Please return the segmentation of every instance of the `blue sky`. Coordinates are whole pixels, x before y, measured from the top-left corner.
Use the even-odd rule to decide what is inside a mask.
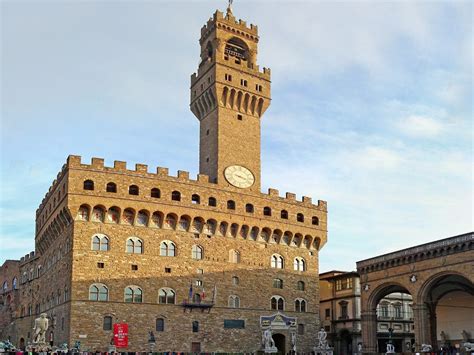
[[[262,188],[271,187],[328,201],[329,213],[328,242],[320,253],[320,270],[355,269],[355,261],[391,251],[473,230],[472,70],[473,6],[470,1],[337,1],[238,1],[234,2],[234,15],[259,26],[260,41],[258,63],[272,69],[272,103],[262,120]],[[198,40],[201,27],[217,8],[225,11],[226,1],[68,1],[23,1],[3,0],[1,5],[1,148],[0,263],[7,259],[20,257],[34,248],[34,218],[36,209],[69,154],[81,155],[86,161],[93,157],[103,157],[109,166],[116,160],[168,167],[170,171],[187,170],[196,175],[198,168],[198,122],[188,108],[190,75],[197,69],[199,58]]]

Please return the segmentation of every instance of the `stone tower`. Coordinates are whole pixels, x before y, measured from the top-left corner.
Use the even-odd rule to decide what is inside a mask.
[[[213,16],[201,30],[200,44],[201,48],[201,61],[197,72],[191,76],[191,110],[200,121],[200,173],[208,175],[212,181],[222,186],[260,192],[260,119],[270,103],[270,70],[265,68],[261,72],[257,64],[258,28],[253,25],[247,26],[245,21],[236,20],[229,5],[225,16],[221,11],[216,11]]]

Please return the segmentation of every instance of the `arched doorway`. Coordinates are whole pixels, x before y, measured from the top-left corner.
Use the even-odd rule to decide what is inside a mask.
[[[450,273],[444,273],[435,276],[431,279],[427,281],[420,291],[420,300],[426,306],[425,310],[426,318],[430,320],[420,335],[428,343],[432,345],[434,350],[440,349],[442,347],[451,347],[468,341],[469,333],[474,333],[472,325],[472,319],[474,319],[474,310],[471,305],[474,304],[474,287],[471,281],[462,275]]]
[[[21,350],[25,350],[25,341],[23,337],[20,338],[19,347]]]
[[[345,328],[341,329],[338,335],[338,353],[341,355],[348,355],[352,354],[352,338],[349,330]]]
[[[273,336],[272,337],[278,350],[278,354],[286,355],[286,340],[284,335],[282,334],[276,333],[278,334],[273,334]]]

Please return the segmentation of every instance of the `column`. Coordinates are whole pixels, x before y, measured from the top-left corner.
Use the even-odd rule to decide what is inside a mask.
[[[362,338],[363,349],[363,353],[367,354],[376,353],[377,351],[377,321],[376,310],[370,311],[363,311],[361,314]]]
[[[427,304],[413,304],[414,321],[415,335],[415,349],[418,353],[421,349],[421,344],[428,344],[434,346],[431,342],[431,320],[429,308]]]

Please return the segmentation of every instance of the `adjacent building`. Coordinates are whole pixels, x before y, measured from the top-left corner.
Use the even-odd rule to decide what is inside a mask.
[[[185,170],[170,176],[168,169],[160,167],[153,171],[141,163],[130,169],[125,162],[116,161],[112,167],[104,166],[104,159],[94,158],[88,164],[78,156],[69,156],[38,209],[36,215],[35,251],[21,260],[19,266],[21,296],[18,314],[14,317],[15,333],[8,334],[16,345],[30,342],[33,320],[44,311],[51,320],[48,339],[53,345],[81,343],[81,350],[106,350],[112,341],[123,351],[148,351],[152,345],[155,351],[212,352],[253,352],[261,350],[262,332],[270,327],[277,347],[283,353],[293,350],[309,352],[315,344],[315,335],[319,327],[318,253],[327,241],[327,205],[325,201],[313,202],[309,196],[298,200],[292,192],[282,197],[276,188],[261,193],[260,154],[260,121],[271,100],[270,70],[257,66],[258,28],[234,17],[230,6],[225,14],[217,10],[200,31],[201,61],[197,72],[191,76],[190,108],[200,122],[200,174],[194,179]],[[114,326],[128,329],[128,338],[118,345]]]

